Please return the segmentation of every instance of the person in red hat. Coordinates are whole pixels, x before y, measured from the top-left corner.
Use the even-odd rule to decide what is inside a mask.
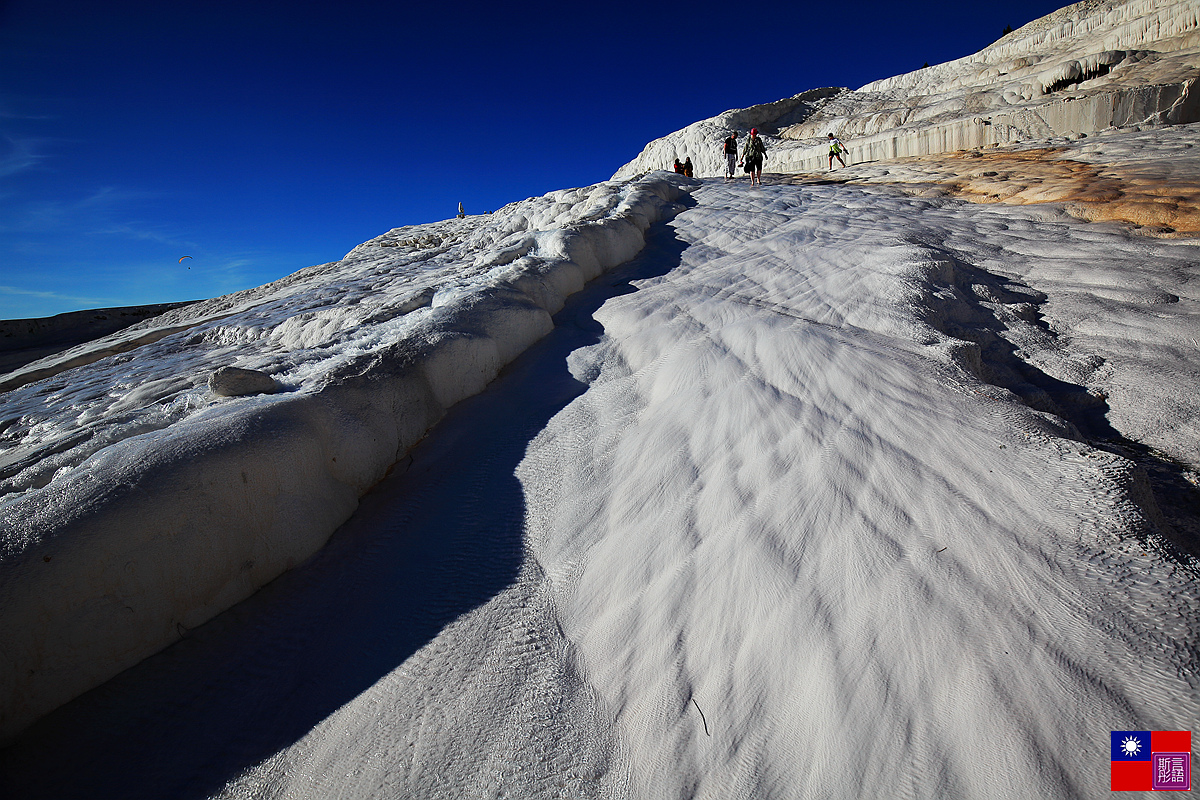
[[[756,183],[761,184],[761,174],[766,152],[765,144],[759,136],[757,128],[752,128],[742,154],[744,166],[750,174],[752,186]]]

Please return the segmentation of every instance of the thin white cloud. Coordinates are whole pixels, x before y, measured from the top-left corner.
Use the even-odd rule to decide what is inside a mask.
[[[128,189],[119,187],[105,186],[97,190],[90,195],[75,203],[77,208],[100,208],[105,209],[136,201],[159,198],[160,194],[143,190]]]
[[[36,152],[36,139],[18,139],[0,133],[0,178],[7,177],[36,167],[44,158]]]
[[[89,233],[101,235],[114,235],[139,240],[151,241],[174,247],[196,249],[196,243],[182,240],[178,237],[151,226],[141,227],[145,224],[135,220],[133,222],[92,229]]]
[[[55,102],[47,98],[35,97],[7,92],[0,92],[0,119],[27,120],[35,120],[40,121],[58,119],[59,115],[40,110]]]
[[[131,207],[141,202],[162,197],[158,193],[119,187],[102,187],[89,195],[75,200],[31,201],[14,208],[10,206],[8,220],[0,222],[0,233],[46,233],[70,230],[81,234],[122,236],[128,238],[154,241],[176,247],[195,247],[194,243],[184,240],[159,226],[150,225],[138,220],[126,219]]]
[[[44,114],[36,114],[20,112],[14,110],[0,102],[0,119],[46,121],[58,119],[58,115]]]
[[[58,115],[25,110],[46,105],[45,101],[0,93],[0,121],[7,123],[0,133],[0,179],[29,170],[37,168],[52,157],[48,152],[52,142],[60,140],[19,133],[15,130],[24,122],[40,122],[58,119]]]
[[[41,299],[46,299],[97,305],[105,302],[104,298],[82,297],[62,294],[55,292],[22,289],[15,287],[0,285],[0,294],[34,297]]]

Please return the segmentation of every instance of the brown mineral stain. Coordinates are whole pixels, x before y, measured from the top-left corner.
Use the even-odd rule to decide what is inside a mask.
[[[895,185],[913,193],[928,196],[950,196],[978,203],[1004,203],[1008,204],[1061,203],[1070,216],[1089,221],[1122,222],[1140,226],[1139,232],[1156,237],[1188,237],[1200,234],[1200,180],[1181,180],[1177,174],[1167,184],[1148,167],[1090,164],[1058,157],[1062,149],[1046,148],[1015,151],[965,151],[899,159],[888,163],[885,175],[796,175],[784,180],[791,184],[845,183],[851,185]]]

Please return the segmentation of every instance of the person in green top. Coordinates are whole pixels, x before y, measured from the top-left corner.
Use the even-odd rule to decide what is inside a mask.
[[[844,168],[846,165],[840,154],[845,151],[845,147],[833,133],[828,133],[829,153],[829,169],[832,169],[832,163],[835,156]]]
[[[743,164],[751,177],[751,185],[757,183],[761,186],[761,174],[766,152],[765,144],[759,136],[757,128],[752,128],[744,148],[742,155]]]

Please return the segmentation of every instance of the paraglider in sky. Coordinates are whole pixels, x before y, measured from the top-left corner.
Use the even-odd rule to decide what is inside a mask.
[[[193,257],[189,256],[184,256],[179,259],[179,263],[183,263],[181,262],[185,259],[190,259]]]

